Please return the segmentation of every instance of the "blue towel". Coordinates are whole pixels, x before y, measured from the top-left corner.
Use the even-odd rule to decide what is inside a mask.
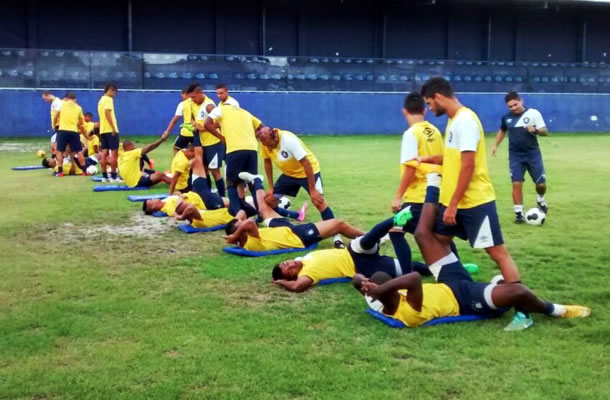
[[[13,167],[12,170],[20,171],[29,170],[47,169],[47,168],[41,165],[33,165],[31,166],[23,166]]]
[[[155,199],[163,199],[168,197],[170,195],[166,194],[150,194],[146,195],[130,195],[127,197],[129,201],[134,202],[142,202],[146,200]]]
[[[439,324],[455,323],[462,322],[466,322],[490,319],[491,318],[483,316],[475,315],[461,315],[457,316],[441,317],[425,322],[420,326],[431,326]],[[387,325],[394,328],[404,328],[407,326],[401,321],[385,315],[382,313],[373,310],[369,308],[366,311],[367,313]]]
[[[226,225],[220,225],[212,227],[206,228],[195,228],[188,224],[181,224],[176,226],[185,233],[189,233],[210,232],[216,231],[224,229]]]
[[[264,256],[295,252],[300,252],[314,250],[319,244],[315,243],[305,248],[296,248],[282,249],[266,251],[259,252],[246,250],[240,247],[224,247],[223,251],[231,254],[250,257],[260,257]]]
[[[95,185],[93,188],[94,193],[95,192],[119,191],[131,191],[144,190],[148,190],[151,188],[147,187],[131,187],[124,185]]]
[[[317,285],[327,285],[337,283],[347,283],[352,281],[352,278],[348,277],[342,277],[338,278],[331,278],[320,280]]]

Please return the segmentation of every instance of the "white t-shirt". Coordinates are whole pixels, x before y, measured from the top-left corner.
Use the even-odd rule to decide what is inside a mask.
[[[225,105],[229,105],[237,107],[240,107],[240,105],[238,101],[230,96],[226,99],[226,101],[221,104]]]
[[[280,150],[278,153],[278,159],[281,161],[285,161],[293,158],[299,161],[306,157],[307,153],[300,141],[296,136],[285,134],[283,134],[280,141]]]
[[[62,104],[62,100],[57,97],[52,101],[51,106],[51,110],[57,112],[59,112],[61,108]]]
[[[457,149],[461,152],[468,151],[476,151],[480,136],[479,126],[476,120],[472,118],[472,114],[468,112],[460,112],[458,116],[452,121],[448,134],[446,136],[446,146],[450,148]]]
[[[418,142],[413,132],[413,128],[411,127],[403,133],[401,145],[400,162],[401,165],[419,156],[418,151]]]
[[[215,103],[211,102],[206,103],[204,102],[200,108],[195,118],[198,121],[204,121],[209,117],[213,119],[214,119],[218,118],[212,116],[212,112],[215,112],[213,111],[217,109],[220,107],[215,107],[209,114],[207,111],[207,106],[211,104],[214,105],[214,104]],[[221,115],[220,113],[219,116]]]
[[[175,112],[175,116],[183,116],[183,104],[184,103],[180,102],[177,107]]]

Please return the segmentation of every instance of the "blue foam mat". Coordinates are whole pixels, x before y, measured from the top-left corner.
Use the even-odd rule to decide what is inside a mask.
[[[330,278],[321,280],[316,284],[319,285],[328,285],[338,283],[346,283],[351,282],[352,278],[348,277],[341,277],[339,278]]]
[[[94,182],[102,182],[102,176],[91,176],[91,180]]]
[[[94,192],[98,192],[119,191],[129,191],[148,190],[151,188],[147,187],[131,187],[124,185],[96,185],[92,188]]]
[[[157,199],[164,199],[170,196],[167,194],[148,194],[146,195],[130,195],[126,198],[132,202],[141,202],[146,200]]]
[[[156,211],[152,213],[153,218],[154,217],[158,217],[160,218],[164,217],[168,217],[169,216],[165,213],[160,211]]]
[[[441,324],[465,322],[484,320],[490,319],[489,317],[474,315],[461,315],[457,316],[441,317],[425,322],[420,326],[431,326]],[[405,328],[406,326],[403,322],[385,315],[370,308],[366,310],[367,313],[387,325],[394,328]]]
[[[220,230],[224,229],[226,225],[220,225],[212,227],[206,228],[195,228],[188,224],[179,224],[181,225],[177,225],[178,229],[179,229],[189,234],[203,232],[211,232]]]
[[[12,167],[12,170],[20,171],[31,170],[47,169],[48,168],[41,165],[32,165],[30,166],[22,166]]]
[[[261,252],[251,251],[238,247],[224,247],[223,250],[225,252],[236,255],[250,257],[260,257],[264,256],[295,252],[300,252],[314,250],[319,244],[315,243],[305,248],[296,248],[282,249],[266,251]]]

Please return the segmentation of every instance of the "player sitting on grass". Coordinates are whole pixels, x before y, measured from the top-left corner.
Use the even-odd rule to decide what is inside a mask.
[[[164,132],[160,139],[145,147],[141,148],[137,148],[133,142],[127,140],[123,144],[123,152],[119,155],[118,165],[122,178],[125,184],[130,187],[150,187],[161,182],[170,183],[171,179],[163,173],[152,171],[151,174],[141,171],[141,160],[146,154],[155,149],[169,137],[169,132]]]
[[[170,186],[169,194],[173,195],[175,191],[186,192],[190,190],[189,178],[191,166],[191,160],[193,160],[195,156],[194,148],[192,144],[188,144],[186,148],[177,151],[172,161],[171,168],[171,172],[172,176]],[[204,178],[207,175],[203,174]]]
[[[228,243],[237,245],[251,251],[266,251],[290,248],[305,248],[326,238],[341,234],[349,238],[355,238],[365,234],[362,230],[358,229],[339,219],[334,219],[299,225],[294,225],[274,211],[265,201],[265,193],[262,183],[262,176],[243,172],[239,174],[239,179],[254,185],[256,192],[259,216],[263,219],[265,224],[268,228],[258,229],[256,222],[252,220],[241,221],[236,219],[227,224],[225,238]]]
[[[440,178],[439,174],[431,173],[428,179],[428,186],[424,205],[416,232],[417,243],[427,242],[427,247],[421,249],[438,260],[428,267],[439,283],[429,284],[422,284],[420,273],[414,272],[392,279],[386,272],[376,272],[370,280],[363,275],[357,274],[353,280],[354,286],[364,295],[381,302],[384,314],[401,321],[409,327],[415,327],[433,319],[441,317],[463,315],[477,315],[496,318],[509,308],[516,307],[527,312],[546,314],[550,316],[569,318],[590,316],[590,309],[581,306],[553,304],[540,299],[527,287],[519,283],[505,283],[499,284],[474,282],[457,257],[451,252],[447,253],[446,248],[436,238],[433,230],[438,209]],[[406,294],[398,291],[406,290]]]
[[[408,222],[409,218],[404,218],[401,226],[395,227],[392,221],[385,221],[377,225],[368,233],[351,241],[346,248],[313,251],[305,256],[279,263],[273,268],[272,275],[274,283],[290,291],[301,292],[325,279],[352,277],[358,272],[369,278],[376,272],[381,271],[386,272],[389,276],[394,277],[409,273],[414,268],[428,275],[430,274],[426,266],[420,263],[412,263],[410,250],[402,233],[402,225]],[[392,231],[399,232],[399,240],[394,240],[393,243],[396,254],[400,254],[401,264],[397,258],[379,255],[379,242],[383,236]],[[401,210],[401,214],[408,214],[409,210]]]

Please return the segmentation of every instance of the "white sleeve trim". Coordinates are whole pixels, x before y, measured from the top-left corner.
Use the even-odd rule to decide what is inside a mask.
[[[403,164],[419,156],[418,151],[418,143],[416,138],[413,132],[413,128],[410,128],[403,133],[401,145],[400,159],[400,163]]]
[[[530,109],[533,115],[532,116],[532,121],[533,125],[537,128],[545,128],[546,126],[545,122],[541,114],[538,110],[534,109]]]
[[[460,119],[455,127],[454,134],[456,135],[457,143],[457,147],[460,152],[471,151],[476,151],[477,149],[481,134],[480,133],[479,126],[473,117],[467,116]]]
[[[290,135],[284,134],[282,137],[282,141],[281,148],[289,152],[295,159],[299,161],[306,157],[307,153],[304,148],[301,144],[299,139]]]
[[[180,102],[177,107],[175,112],[175,116],[183,116],[183,104],[184,103]]]
[[[222,114],[221,107],[215,107],[208,115],[208,117],[214,120],[220,119],[222,116]]]

